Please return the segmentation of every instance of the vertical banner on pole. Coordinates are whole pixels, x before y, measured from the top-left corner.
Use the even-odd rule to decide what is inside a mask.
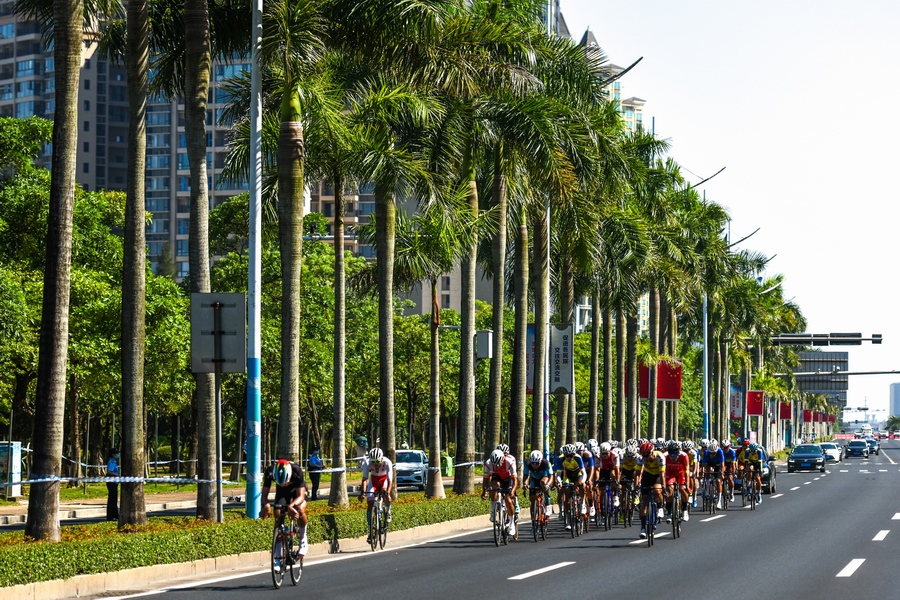
[[[730,419],[740,419],[742,416],[742,403],[743,391],[741,386],[731,385],[730,388]]]
[[[535,357],[535,326],[532,322],[527,325],[526,342],[526,355],[525,359],[526,367],[526,394],[530,395],[534,393],[534,381],[535,367],[534,363]]]
[[[574,393],[574,327],[572,323],[561,325],[553,324],[550,328],[550,380],[549,393]]]
[[[763,406],[764,392],[760,391],[754,391],[748,391],[747,399],[748,403],[748,416],[763,416]]]

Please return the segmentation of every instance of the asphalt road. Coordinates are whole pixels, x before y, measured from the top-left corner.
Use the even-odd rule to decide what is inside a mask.
[[[385,551],[348,554],[307,562],[300,585],[294,589],[287,580],[282,590],[274,591],[268,571],[153,593],[143,592],[145,598],[235,599],[312,596],[333,599],[344,598],[459,599],[543,597],[625,597],[636,593],[673,599],[734,597],[760,599],[807,599],[841,596],[894,598],[900,596],[892,576],[900,565],[900,441],[884,441],[882,454],[869,460],[851,459],[830,467],[825,474],[814,472],[787,473],[783,467],[779,469],[776,494],[765,497],[756,511],[736,507],[712,517],[695,511],[678,540],[664,524],[653,548],[638,538],[638,527],[598,531],[573,539],[554,518],[548,540],[535,543],[526,527],[518,542],[496,548],[486,520],[486,530],[400,548],[388,547]]]

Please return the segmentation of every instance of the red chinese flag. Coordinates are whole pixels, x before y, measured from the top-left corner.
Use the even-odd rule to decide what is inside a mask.
[[[780,412],[779,417],[783,420],[787,420],[791,419],[792,415],[792,407],[791,403],[780,402],[780,407],[779,405]]]
[[[763,415],[763,399],[764,393],[761,391],[748,391],[747,398],[747,412],[748,416]]]
[[[803,422],[812,422],[812,411],[807,409],[803,411]]]

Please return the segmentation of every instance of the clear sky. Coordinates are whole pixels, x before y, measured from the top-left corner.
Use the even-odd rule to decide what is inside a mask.
[[[644,124],[672,143],[670,155],[682,166],[693,183],[726,167],[724,172],[703,186],[707,198],[728,208],[733,241],[760,230],[741,246],[773,256],[766,275],[785,274],[785,297],[799,304],[813,333],[855,332],[884,334],[884,344],[831,348],[849,351],[850,371],[900,370],[900,271],[897,258],[900,247],[900,210],[896,177],[900,150],[900,117],[895,110],[900,96],[900,2],[889,0],[760,0],[752,3],[715,0],[562,0],[561,10],[577,42],[589,26],[611,62],[624,67],[643,56],[642,62],[623,78],[622,96],[645,99]],[[886,416],[890,383],[900,382],[899,374],[850,377],[848,407],[863,406],[885,410],[870,415],[882,420]]]

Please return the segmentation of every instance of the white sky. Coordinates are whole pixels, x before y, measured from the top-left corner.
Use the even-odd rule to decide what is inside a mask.
[[[785,297],[799,304],[813,333],[855,332],[884,334],[884,344],[831,348],[849,351],[850,371],[900,370],[900,321],[897,252],[900,227],[897,186],[893,183],[900,140],[900,124],[894,108],[900,98],[900,2],[889,0],[760,0],[751,3],[716,0],[562,0],[561,10],[576,42],[589,27],[612,63],[625,67],[641,56],[644,60],[622,79],[622,98],[635,96],[645,100],[644,124],[672,142],[671,155],[685,170],[694,183],[726,166],[725,172],[703,186],[707,199],[726,206],[732,218],[733,241],[761,228],[743,247],[774,256],[766,275],[785,274]],[[900,382],[899,375],[851,376],[847,407],[864,406],[886,411],[869,413],[881,421],[887,414],[890,383]],[[862,419],[859,412],[844,416]]]

